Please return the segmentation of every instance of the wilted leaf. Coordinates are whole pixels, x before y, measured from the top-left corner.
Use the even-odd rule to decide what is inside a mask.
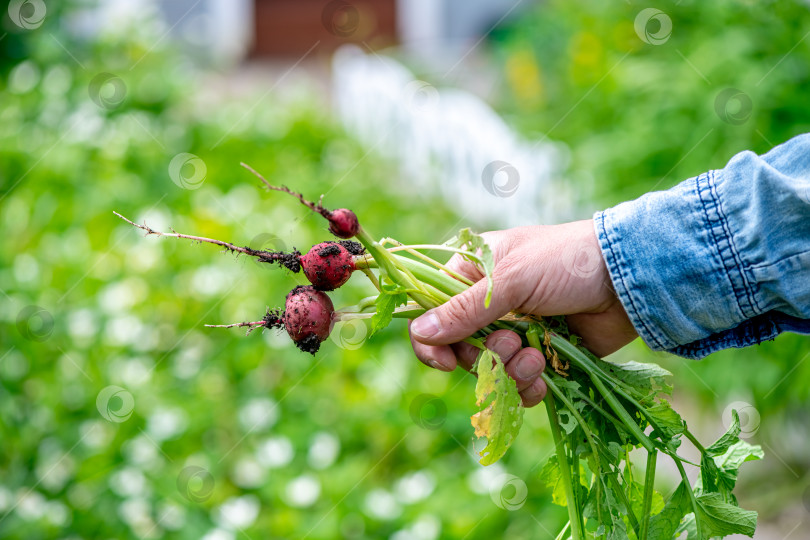
[[[477,437],[487,437],[487,445],[479,454],[481,455],[480,464],[489,465],[498,461],[505,453],[516,437],[522,424],[523,408],[515,381],[506,374],[503,363],[497,354],[484,348],[479,354],[474,368],[478,376],[475,392],[477,405],[481,407],[490,395],[494,393],[494,398],[488,406],[474,415],[471,419]]]

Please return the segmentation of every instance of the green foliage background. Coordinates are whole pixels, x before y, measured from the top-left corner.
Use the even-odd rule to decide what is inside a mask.
[[[426,230],[450,232],[459,226],[452,210],[438,200],[402,198],[397,169],[347,138],[314,95],[223,100],[211,102],[199,96],[211,77],[180,56],[155,45],[161,34],[147,25],[134,25],[131,32],[110,29],[91,39],[72,38],[62,27],[70,4],[51,4],[43,26],[23,33],[4,16],[0,52],[0,217],[3,232],[0,274],[0,538],[199,538],[209,533],[252,538],[471,538],[551,536],[566,520],[536,476],[552,448],[540,410],[528,411],[523,431],[502,465],[484,470],[473,460],[469,415],[473,407],[473,380],[465,373],[443,374],[426,369],[413,358],[401,322],[357,347],[350,328],[313,358],[299,352],[281,335],[205,329],[201,324],[254,319],[280,303],[299,278],[198,244],[142,236],[112,215],[112,209],[154,226],[255,245],[304,249],[327,236],[324,225],[284,196],[266,194],[238,163],[245,160],[270,178],[310,194],[327,193],[328,205],[353,207],[369,230],[405,241],[425,241]],[[760,151],[810,128],[808,10],[798,2],[660,4],[673,21],[672,38],[658,47],[641,42],[632,22],[644,4],[550,1],[494,33],[492,52],[505,83],[495,103],[512,123],[529,134],[566,142],[572,152],[568,178],[593,194],[593,210],[715,167],[744,148]],[[753,349],[720,353],[700,364],[652,354],[638,342],[619,355],[655,361],[674,371],[678,408],[711,439],[723,429],[718,420],[729,402],[741,399],[753,404],[762,419],[755,441],[764,444],[767,460],[743,472],[740,502],[776,519],[785,505],[799,505],[807,487],[809,424],[801,412],[810,392],[807,337],[786,336]],[[752,98],[752,114],[742,125],[727,124],[715,112],[715,96],[726,87],[736,87]],[[206,177],[199,189],[182,189],[167,174],[171,159],[187,151],[205,162]],[[91,81],[100,73],[112,73],[125,84],[126,96],[117,106],[99,106],[89,97]],[[488,478],[512,473],[528,486],[525,504],[512,512],[502,507],[525,496],[508,486],[491,497]],[[222,522],[222,507],[259,508],[257,519],[243,529]],[[337,305],[351,302],[368,288],[358,279],[333,295]],[[294,502],[303,487],[319,486],[320,494],[310,505]],[[99,404],[99,394],[113,384],[126,392]],[[764,477],[781,486],[768,494],[754,488]],[[188,466],[205,470],[188,481]]]

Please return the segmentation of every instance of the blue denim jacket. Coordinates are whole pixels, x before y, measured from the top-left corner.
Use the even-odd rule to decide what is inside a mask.
[[[770,339],[784,331],[810,333],[810,133],[789,140],[761,157],[747,150],[733,157],[724,169],[711,171],[685,181],[670,190],[652,193],[595,214],[594,222],[601,249],[618,296],[640,336],[654,350],[664,350],[680,356],[698,359],[723,348],[742,347]]]

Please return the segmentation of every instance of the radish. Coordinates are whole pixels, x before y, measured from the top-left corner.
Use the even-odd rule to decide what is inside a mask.
[[[480,453],[480,464],[489,465],[500,459],[514,441],[522,424],[522,401],[515,380],[508,376],[505,362],[483,342],[493,332],[504,329],[515,331],[533,348],[544,352],[551,369],[539,375],[548,390],[545,402],[556,453],[539,473],[546,485],[565,492],[571,540],[585,540],[598,525],[604,536],[627,538],[632,528],[634,538],[670,538],[684,517],[692,511],[698,537],[716,536],[715,532],[753,534],[757,514],[738,508],[725,478],[736,478],[740,462],[762,457],[762,450],[740,440],[741,425],[738,413],[732,410],[732,425],[718,441],[706,448],[697,440],[663,395],[672,392],[665,378],[670,374],[654,364],[615,364],[598,359],[580,344],[582,339],[570,333],[565,316],[534,317],[512,311],[463,341],[480,350],[471,369],[477,377],[475,392],[477,411],[471,419],[475,435],[488,439]],[[271,189],[286,192],[329,221],[330,231],[339,237],[359,240],[326,241],[314,245],[307,254],[253,250],[220,241],[171,232],[170,236],[212,243],[298,272],[302,270],[312,285],[296,287],[286,295],[285,310],[267,311],[262,320],[225,325],[205,325],[219,327],[284,328],[299,350],[315,354],[329,335],[336,321],[369,320],[371,336],[389,325],[394,318],[414,318],[472,287],[474,282],[421,251],[436,250],[460,255],[480,268],[489,289],[483,307],[487,307],[493,286],[494,256],[482,237],[465,228],[445,244],[404,245],[389,237],[378,241],[360,226],[355,214],[348,209],[329,210],[284,187],[273,187],[246,165]],[[683,481],[659,512],[653,516],[654,485],[657,457],[661,452],[673,459]],[[343,286],[354,270],[362,270],[378,293],[336,311],[325,291]],[[643,486],[629,476],[629,452],[637,447],[647,451],[647,463]],[[700,465],[684,459],[676,452],[685,436],[701,454]],[[682,463],[700,466],[700,492],[694,491]],[[118,216],[149,234],[163,235],[145,225],[139,225]],[[722,531],[715,529],[715,523],[723,523]],[[582,480],[589,477],[588,487]]]
[[[327,339],[333,326],[334,308],[332,301],[324,292],[317,290],[311,286],[297,286],[287,294],[285,306],[284,322],[287,332],[300,350],[314,354],[318,351],[321,343]]]
[[[114,211],[116,216],[136,227],[146,231],[147,235],[167,236],[220,245],[230,251],[244,254],[255,257],[262,262],[279,264],[294,273],[303,272],[312,285],[318,290],[329,291],[336,289],[345,283],[356,268],[355,261],[363,256],[364,248],[360,243],[348,240],[322,242],[313,246],[307,254],[302,256],[294,247],[292,253],[257,250],[214,239],[177,233],[164,233],[153,229],[145,224],[139,225]]]
[[[354,258],[347,248],[337,242],[327,241],[313,246],[307,254],[300,258],[300,263],[306,277],[315,288],[325,291],[337,289],[347,281],[355,269]]]
[[[347,239],[354,237],[358,232],[360,227],[358,219],[355,213],[347,209],[343,208],[328,212],[324,217],[330,222],[329,230],[336,236],[340,238]]]
[[[318,203],[314,203],[304,198],[302,194],[291,190],[285,186],[275,186],[265,179],[261,174],[245,163],[241,163],[242,166],[261,180],[267,189],[286,193],[296,198],[305,206],[314,212],[319,214],[329,221],[329,230],[336,236],[343,239],[348,239],[358,235],[361,229],[358,218],[354,212],[348,209],[343,208],[330,211],[323,206],[320,201]]]
[[[271,329],[284,327],[290,337],[299,349],[314,355],[320,348],[320,344],[328,338],[334,324],[335,314],[333,303],[326,293],[311,286],[302,286],[298,285],[287,294],[284,311],[274,310],[268,310],[264,317],[259,321],[238,323],[222,325],[205,325],[206,327],[219,328],[248,327],[248,334],[257,328],[262,327]]]

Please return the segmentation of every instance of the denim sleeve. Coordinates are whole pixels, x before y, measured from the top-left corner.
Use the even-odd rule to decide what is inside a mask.
[[[685,181],[668,191],[654,192],[595,214],[594,223],[601,250],[618,296],[640,336],[654,350],[664,350],[683,357],[698,359],[723,348],[743,347],[770,339],[784,331],[810,334],[810,133],[789,140],[761,157],[747,151],[734,156],[723,169],[711,171]]]

